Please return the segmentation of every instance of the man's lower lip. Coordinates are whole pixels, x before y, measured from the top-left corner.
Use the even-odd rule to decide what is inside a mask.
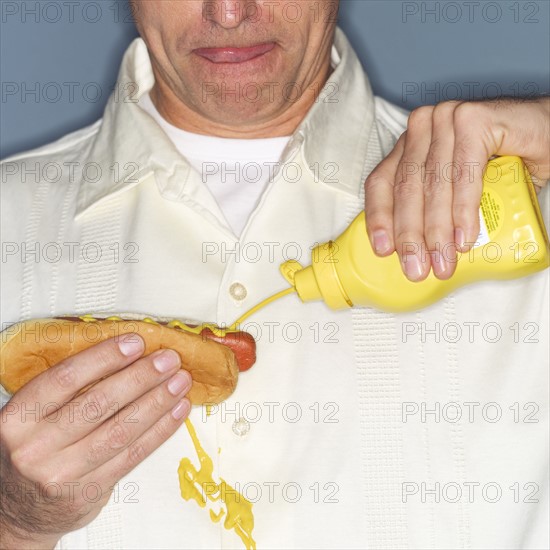
[[[275,43],[266,43],[249,47],[241,48],[224,47],[222,48],[202,48],[194,50],[194,53],[214,63],[240,63],[249,61],[270,51],[275,47]]]

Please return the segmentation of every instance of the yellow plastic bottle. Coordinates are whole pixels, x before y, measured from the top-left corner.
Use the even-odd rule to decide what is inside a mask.
[[[530,176],[522,160],[518,157],[505,156],[492,159],[489,163],[484,176],[480,215],[481,230],[475,246],[468,252],[459,255],[456,270],[452,277],[445,281],[437,279],[432,273],[422,282],[411,282],[404,276],[397,253],[381,258],[374,254],[367,235],[363,211],[337,240],[319,245],[312,251],[312,264],[304,269],[298,262],[291,260],[281,265],[281,272],[304,302],[323,300],[332,310],[356,306],[369,306],[389,312],[410,311],[423,308],[439,300],[460,286],[483,279],[509,279],[522,277],[543,270],[549,266],[549,246],[548,237]],[[449,253],[444,247],[438,252]]]

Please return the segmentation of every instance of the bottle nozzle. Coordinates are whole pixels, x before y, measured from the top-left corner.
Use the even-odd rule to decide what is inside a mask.
[[[302,270],[303,266],[297,261],[292,259],[287,261],[280,265],[280,271],[283,276],[291,286],[295,286],[295,273]]]
[[[289,260],[280,265],[280,272],[287,281],[296,291],[298,295],[303,302],[321,300],[323,297],[316,280],[312,265],[304,268],[297,260]]]
[[[335,268],[335,261],[333,257],[333,241],[317,247],[312,255],[312,265],[304,268],[300,263],[291,259],[280,266],[280,270],[283,276],[295,289],[300,299],[305,302],[324,300],[327,305],[333,309],[341,309],[353,306],[342,286]]]

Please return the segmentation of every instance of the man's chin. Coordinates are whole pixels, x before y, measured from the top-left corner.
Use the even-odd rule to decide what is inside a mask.
[[[231,99],[210,98],[207,103],[203,105],[202,111],[204,116],[215,124],[231,133],[235,130],[235,137],[242,132],[247,132],[251,129],[261,127],[266,121],[274,119],[283,107],[282,105],[264,101],[252,102],[242,96],[237,100],[234,95]]]

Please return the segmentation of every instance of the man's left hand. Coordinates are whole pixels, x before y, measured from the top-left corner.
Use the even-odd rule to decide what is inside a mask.
[[[473,102],[447,101],[434,106],[423,106],[411,112],[406,129],[389,155],[374,169],[365,182],[365,209],[368,233],[374,250],[379,256],[386,256],[397,250],[404,272],[410,280],[419,281],[428,276],[431,267],[438,278],[447,279],[455,272],[456,254],[437,252],[449,248],[462,252],[468,251],[469,243],[475,242],[479,231],[478,214],[482,190],[482,177],[489,159],[494,155],[514,155],[522,157],[536,186],[542,187],[550,177],[550,97],[529,100],[517,99],[499,99]],[[456,243],[456,247],[448,247],[448,243]]]

